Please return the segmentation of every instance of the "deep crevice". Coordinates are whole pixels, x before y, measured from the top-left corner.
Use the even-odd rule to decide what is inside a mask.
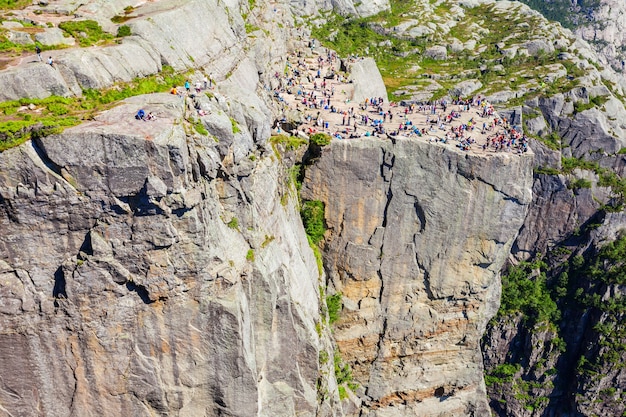
[[[127,282],[126,283],[126,287],[129,291],[134,292],[138,293],[137,294],[144,303],[145,304],[151,304],[155,302],[155,301],[150,299],[148,290],[142,285],[138,285],[130,281],[129,281]]]
[[[31,141],[31,145],[33,149],[38,156],[46,167],[58,175],[62,177],[61,171],[62,167],[58,165],[49,158],[47,154],[43,149],[43,146],[41,142],[41,137],[34,137]]]
[[[66,285],[66,280],[65,275],[63,271],[62,266],[57,268],[54,274],[54,279],[53,296],[55,300],[55,307],[58,307],[57,299],[67,298]]]

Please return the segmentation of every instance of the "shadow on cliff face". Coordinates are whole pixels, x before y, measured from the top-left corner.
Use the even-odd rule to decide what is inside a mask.
[[[155,301],[150,299],[148,290],[143,286],[142,285],[138,285],[134,283],[129,281],[125,285],[128,290],[132,292],[136,292],[137,294],[144,304],[151,304],[155,302]]]
[[[61,266],[54,272],[54,279],[53,296],[55,299],[54,306],[58,307],[57,299],[62,298],[67,298],[66,287],[66,282],[65,275]]]

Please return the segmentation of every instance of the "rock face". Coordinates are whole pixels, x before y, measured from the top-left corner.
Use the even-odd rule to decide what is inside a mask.
[[[486,415],[489,411],[485,401],[478,343],[487,322],[497,310],[500,288],[498,274],[525,215],[530,199],[532,157],[502,154],[488,157],[466,154],[449,147],[400,139],[395,143],[375,139],[333,142],[306,174],[302,197],[325,202],[328,229],[324,253],[324,263],[329,279],[336,290],[343,294],[343,311],[334,334],[342,357],[351,364],[355,380],[365,388],[359,394],[360,408],[348,415],[385,416]]]
[[[147,7],[144,17],[127,22],[134,36],[125,38],[121,44],[103,48],[80,49],[54,53],[56,71],[42,77],[42,72],[52,70],[39,64],[9,69],[0,75],[3,85],[11,86],[0,91],[0,100],[14,100],[25,97],[44,98],[50,95],[81,95],[81,89],[110,87],[115,82],[131,80],[160,72],[162,65],[168,65],[179,71],[191,68],[204,68],[216,78],[222,78],[243,59],[246,34],[243,20],[238,9],[233,4],[231,9],[219,5],[216,1],[184,0],[166,0]]]
[[[387,95],[386,88],[379,70],[375,62],[372,58],[365,58],[359,60],[356,62],[349,65],[350,77],[355,86],[352,98],[352,102],[360,103],[369,98],[382,97],[386,99]]]
[[[184,102],[176,96],[158,95],[134,99],[89,123],[0,154],[0,278],[2,282],[0,304],[0,352],[5,359],[0,365],[2,410],[18,416],[146,416],[157,415],[198,416],[241,416],[316,415],[319,341],[314,324],[318,318],[318,271],[292,198],[280,199],[285,192],[278,165],[267,157],[258,158],[245,174],[241,167],[221,163],[214,138],[186,133]],[[139,105],[159,115],[155,122],[136,121],[132,115]]]
[[[298,0],[290,0],[289,4],[294,13],[301,16],[308,16],[316,14],[321,11],[334,10],[343,15],[356,15],[362,17],[366,17],[374,15],[385,10],[390,9],[390,5],[389,0],[366,0],[362,1],[346,0],[318,0],[314,1]]]
[[[626,70],[625,65],[626,55],[624,55],[624,45],[626,45],[626,8],[623,2],[616,0],[602,0],[593,5],[595,9],[590,14],[591,18],[591,22],[586,22],[575,30],[577,34],[594,45],[602,57],[606,59],[611,66],[616,69],[622,71]]]

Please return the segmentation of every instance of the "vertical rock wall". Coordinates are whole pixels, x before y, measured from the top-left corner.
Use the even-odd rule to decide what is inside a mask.
[[[27,417],[152,416],[315,416],[318,405],[316,389],[318,374],[318,271],[292,198],[280,198],[289,191],[276,158],[259,156],[238,165],[220,162],[215,138],[194,134],[184,122],[184,101],[169,94],[145,98],[137,97],[90,122],[56,135],[0,153],[0,358],[0,415]],[[139,102],[159,115],[156,122],[136,121],[133,116]]]
[[[351,364],[355,380],[361,385],[356,402],[361,405],[350,415],[373,416],[487,415],[489,411],[485,394],[479,342],[487,322],[498,309],[500,291],[499,272],[521,225],[531,199],[532,155],[495,154],[479,155],[464,153],[451,146],[399,139],[394,143],[374,138],[333,142],[307,171],[302,194],[304,198],[325,202],[328,231],[324,252],[325,268],[332,285],[343,294],[343,311],[334,333],[342,357]]]

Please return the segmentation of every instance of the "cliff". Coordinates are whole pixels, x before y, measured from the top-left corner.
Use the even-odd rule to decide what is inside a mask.
[[[497,310],[500,290],[499,273],[530,203],[532,155],[502,154],[474,155],[442,145],[403,139],[394,142],[375,139],[333,142],[307,171],[302,194],[304,199],[319,200],[325,204],[325,218],[328,229],[324,249],[324,265],[332,287],[343,295],[343,310],[335,330],[335,337],[342,358],[351,364],[354,378],[363,388],[358,394],[357,407],[347,415],[389,416],[422,415],[484,415],[489,412],[484,398],[479,342],[487,322]]]
[[[0,404],[11,415],[29,416],[150,415],[294,415],[316,415],[319,340],[314,326],[318,319],[318,271],[304,234],[293,197],[280,200],[287,191],[278,167],[268,156],[237,166],[221,164],[215,140],[185,131],[183,100],[168,94],[140,99],[160,115],[156,122],[135,121],[132,110],[138,103],[130,102],[100,116],[98,120],[2,153],[0,160],[2,208],[2,302],[0,350],[7,359],[2,362],[3,387]]]
[[[23,59],[0,71],[0,100],[24,100],[4,106],[3,123],[33,122],[19,133],[31,139],[0,154],[0,358],[0,415],[39,416],[324,416],[487,415],[533,416],[544,413],[623,414],[624,361],[622,249],[624,186],[624,81],[609,68],[600,68],[591,47],[517,2],[469,1],[452,3],[420,1],[402,6],[385,1],[249,2],[188,0],[88,2],[67,1],[38,3],[15,13],[21,19],[71,20],[71,15],[94,18],[109,32],[121,27],[110,18],[122,18],[132,35],[88,47],[52,51],[57,68]],[[276,135],[303,117],[285,104],[282,74],[293,70],[297,50],[322,59],[328,52],[316,42],[308,49],[310,30],[327,45],[343,47],[344,56],[368,54],[376,60],[393,97],[407,104],[426,99],[480,94],[512,108],[500,113],[532,138],[531,151],[523,154],[461,149],[422,138],[382,137],[336,140],[322,148],[301,131],[298,138]],[[142,94],[92,109],[76,97],[127,91],[144,77],[157,84],[172,74],[195,81],[210,77],[215,86],[190,95]],[[387,96],[371,57],[347,65],[355,97]],[[301,199],[321,204],[326,231],[318,248],[303,228]],[[75,127],[65,129],[33,120],[41,115],[60,118],[72,106]],[[135,120],[138,108],[157,115],[154,121]],[[53,95],[72,97],[72,102],[35,100]],[[500,272],[506,264],[502,302]]]

